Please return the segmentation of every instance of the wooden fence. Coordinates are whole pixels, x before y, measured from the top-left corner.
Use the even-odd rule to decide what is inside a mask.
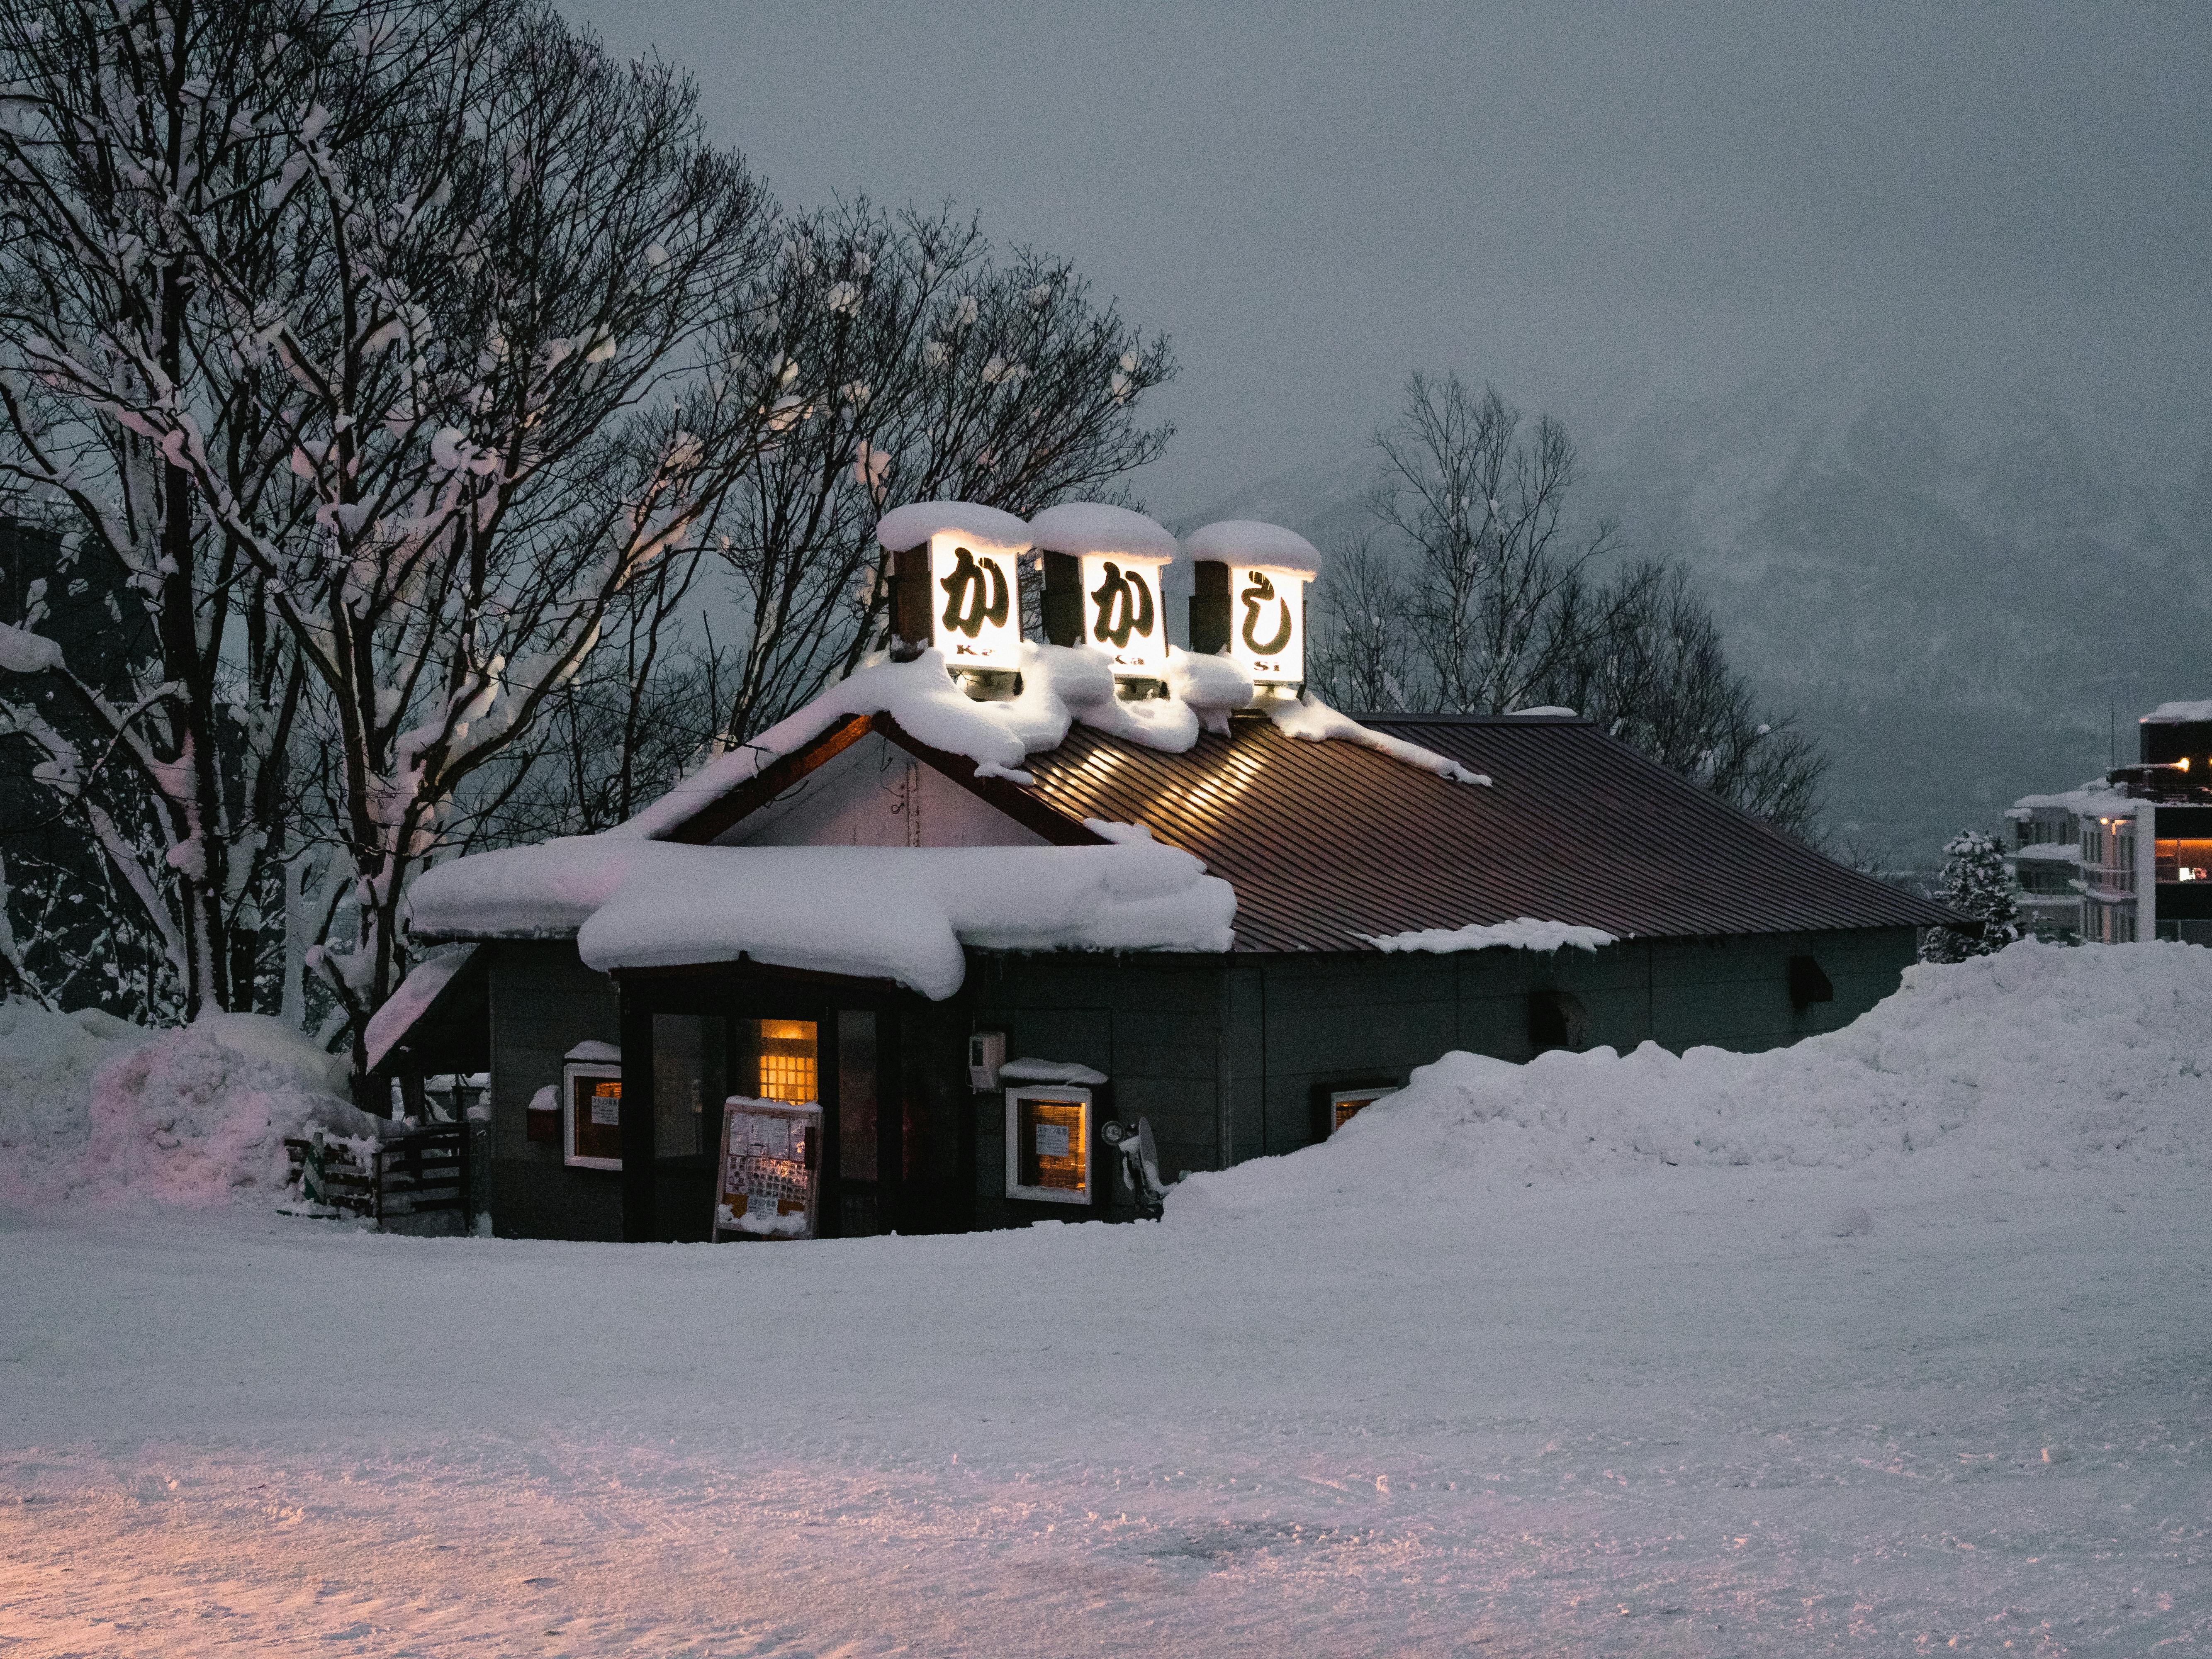
[[[411,1128],[381,1142],[363,1158],[354,1144],[325,1139],[321,1195],[324,1202],[339,1212],[374,1221],[380,1230],[472,1231],[481,1206],[475,1187],[471,1143],[484,1125],[468,1121]],[[295,1184],[301,1181],[313,1148],[308,1139],[288,1139],[285,1143]],[[453,1219],[451,1226],[438,1224],[449,1214]]]

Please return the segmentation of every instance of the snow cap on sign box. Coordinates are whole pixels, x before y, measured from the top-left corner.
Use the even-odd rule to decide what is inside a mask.
[[[1033,544],[1030,526],[1016,515],[989,506],[960,501],[930,501],[908,504],[891,510],[878,521],[877,533],[879,544],[889,551],[903,552],[921,545],[943,532],[957,533],[998,550],[1024,550]]]
[[[1319,551],[1306,538],[1283,526],[1249,520],[1224,520],[1203,526],[1183,539],[1184,550],[1191,559],[1285,572],[1312,578],[1321,574]]]
[[[1069,502],[1043,510],[1030,520],[1028,529],[1036,548],[1076,556],[1090,555],[1121,555],[1141,559],[1164,561],[1175,558],[1178,545],[1173,535],[1149,517],[1125,507],[1105,503]]]

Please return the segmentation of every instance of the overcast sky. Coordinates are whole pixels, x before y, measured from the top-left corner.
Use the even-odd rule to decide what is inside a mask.
[[[994,238],[1065,254],[1133,318],[1175,337],[1182,373],[1158,402],[1181,432],[1139,489],[1170,520],[1276,473],[1341,463],[1389,408],[1409,368],[1455,368],[1597,431],[1650,401],[1844,362],[1939,380],[2067,385],[2093,420],[2168,426],[2200,418],[2206,402],[2212,232],[2212,7],[2203,3],[1821,5],[1212,5],[1098,0],[1081,5],[746,4],[726,0],[567,0],[625,53],[656,46],[696,74],[717,135],[741,148],[785,201],[809,206],[839,194],[973,207]]]

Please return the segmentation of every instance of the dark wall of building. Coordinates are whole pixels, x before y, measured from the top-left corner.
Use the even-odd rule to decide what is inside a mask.
[[[971,952],[964,995],[973,1029],[1007,1031],[1009,1060],[1026,1056],[1079,1063],[1109,1074],[1110,1115],[1125,1121],[1150,1119],[1164,1173],[1218,1167],[1222,1160],[1218,1101],[1225,1079],[1232,1094],[1240,1088],[1236,1066],[1243,1058],[1257,1080],[1257,1054],[1225,1051],[1218,1040],[1231,979],[1219,957],[1120,957],[1084,954],[1021,956]],[[1010,1202],[1006,1197],[1005,1103],[1002,1093],[972,1095],[975,1225],[995,1228],[1040,1219],[1080,1220],[1089,1217],[1068,1206]],[[1104,1202],[1097,1214],[1133,1215],[1133,1201],[1102,1159],[1096,1182]]]
[[[1329,1091],[1405,1082],[1412,1069],[1460,1048],[1520,1063],[1538,1053],[1542,1031],[1532,1030],[1532,1001],[1540,998],[1570,1024],[1565,1047],[1632,1048],[1650,1039],[1677,1051],[1699,1043],[1757,1051],[1844,1026],[1893,991],[1916,954],[1913,929],[1626,942],[1595,951],[1328,955],[1197,959],[975,955],[966,994],[975,1029],[1006,1030],[1009,1055],[1079,1062],[1110,1077],[1109,1115],[1152,1121],[1165,1176],[1295,1150],[1324,1136]],[[974,1097],[977,1225],[1080,1216],[1005,1199],[1003,1097]],[[1817,963],[1832,997],[1801,1005],[1792,995],[1792,959],[1808,957]],[[1130,1199],[1103,1167],[1107,1215],[1129,1213]]]
[[[618,999],[612,980],[584,966],[572,941],[510,942],[487,944],[491,1040],[491,1214],[499,1236],[616,1241],[623,1237],[620,1178],[617,1172],[567,1167],[559,1141],[528,1139],[528,1101],[541,1087],[561,1085],[564,1055],[580,1042],[620,1042]]]
[[[1915,951],[1911,928],[1626,943],[1598,950],[1249,957],[972,953],[963,993],[944,1004],[904,1003],[898,1015],[903,1121],[896,1224],[902,1232],[1128,1217],[1134,1210],[1111,1156],[1094,1147],[1095,1211],[1006,1199],[1004,1095],[968,1090],[964,1043],[971,1030],[1006,1030],[1009,1054],[1090,1066],[1110,1078],[1103,1116],[1151,1121],[1166,1177],[1301,1148],[1324,1136],[1329,1090],[1403,1084],[1412,1070],[1456,1048],[1523,1062],[1549,1031],[1572,1048],[1714,1045],[1753,1051],[1843,1026],[1894,989]],[[568,942],[489,945],[493,1125],[492,1216],[501,1235],[613,1240],[623,1236],[620,1175],[564,1166],[558,1142],[527,1139],[527,1102],[540,1087],[560,1085],[563,1055],[581,1041],[619,1042],[619,1006],[613,981],[585,967]],[[695,1236],[699,1229],[675,1224],[709,1202],[690,1188],[712,1177],[686,1100],[656,1101],[666,1237]],[[1792,998],[1792,959],[1811,957],[1832,997],[1801,1005]],[[1532,1028],[1531,1006],[1540,1000],[1554,1025]]]

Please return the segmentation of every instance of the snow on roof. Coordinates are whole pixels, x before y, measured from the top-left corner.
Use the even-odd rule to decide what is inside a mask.
[[[2081,857],[2081,849],[2077,842],[2034,843],[2011,850],[2008,855],[2015,860],[2079,863]]]
[[[1287,735],[1312,741],[1335,739],[1352,742],[1390,756],[1404,763],[1462,783],[1489,787],[1492,782],[1491,776],[1473,771],[1434,751],[1358,724],[1309,693],[1296,702],[1285,701],[1272,705],[1269,711],[1277,726]]]
[[[1107,503],[1067,502],[1044,510],[1030,520],[1028,528],[1035,548],[1067,555],[1117,555],[1133,559],[1167,561],[1175,557],[1178,550],[1175,537],[1146,514]]]
[[[408,895],[410,927],[427,936],[553,937],[574,933],[583,961],[599,970],[752,959],[770,965],[898,981],[936,1000],[951,995],[964,978],[963,945],[1008,950],[1227,951],[1233,945],[1234,891],[1188,853],[1146,842],[1072,848],[711,847],[596,835],[473,855],[424,872]]]
[[[392,994],[371,1017],[363,1033],[368,1069],[373,1073],[388,1055],[392,1048],[431,1006],[473,957],[477,946],[465,943],[435,949],[407,974]]]
[[[1558,706],[1535,706],[1510,711],[1510,717],[1517,718],[1559,717],[1567,718],[1580,718],[1578,712],[1573,708]]]
[[[2134,815],[2137,804],[2135,799],[2114,790],[2106,781],[2092,780],[2074,790],[2057,793],[2030,795],[2018,799],[2012,811],[2032,813],[2035,809],[2063,811],[2081,817],[2126,817]]]
[[[1249,676],[1226,658],[1200,657],[1171,647],[1166,677],[1170,696],[1135,701],[1117,698],[1109,661],[1097,651],[1024,642],[1018,657],[1023,690],[1009,701],[981,702],[969,697],[949,676],[941,653],[933,649],[904,664],[878,659],[775,726],[714,759],[610,835],[651,839],[666,836],[707,806],[852,715],[885,714],[920,744],[974,760],[986,775],[1014,776],[1028,755],[1058,748],[1075,722],[1166,753],[1187,753],[1205,729],[1226,734],[1229,712],[1251,705],[1255,696]],[[1278,725],[1291,735],[1316,741],[1337,738],[1361,744],[1464,783],[1490,781],[1419,746],[1371,731],[1308,697],[1304,703],[1278,701],[1271,706]]]
[[[1000,1068],[999,1075],[1002,1082],[1055,1084],[1095,1087],[1109,1082],[1108,1074],[1077,1062],[1057,1061],[1026,1056],[1006,1063]]]
[[[2200,722],[2212,721],[2212,700],[2168,702],[2140,719],[2139,724]]]
[[[1447,953],[1501,947],[1553,952],[1568,945],[1590,951],[1618,942],[1616,936],[1592,927],[1524,917],[1498,924],[1471,924],[1455,929],[1428,929],[1382,937],[1361,935],[1380,951]]]
[[[1183,546],[1191,560],[1244,565],[1313,577],[1319,574],[1320,556],[1314,546],[1303,537],[1282,526],[1255,521],[1225,520],[1205,526],[1185,538]]]
[[[957,532],[994,549],[1020,550],[1033,545],[1030,530],[1023,520],[1001,509],[975,503],[954,501],[914,502],[891,510],[878,522],[877,539],[888,551],[899,552],[919,546],[940,532]]]

